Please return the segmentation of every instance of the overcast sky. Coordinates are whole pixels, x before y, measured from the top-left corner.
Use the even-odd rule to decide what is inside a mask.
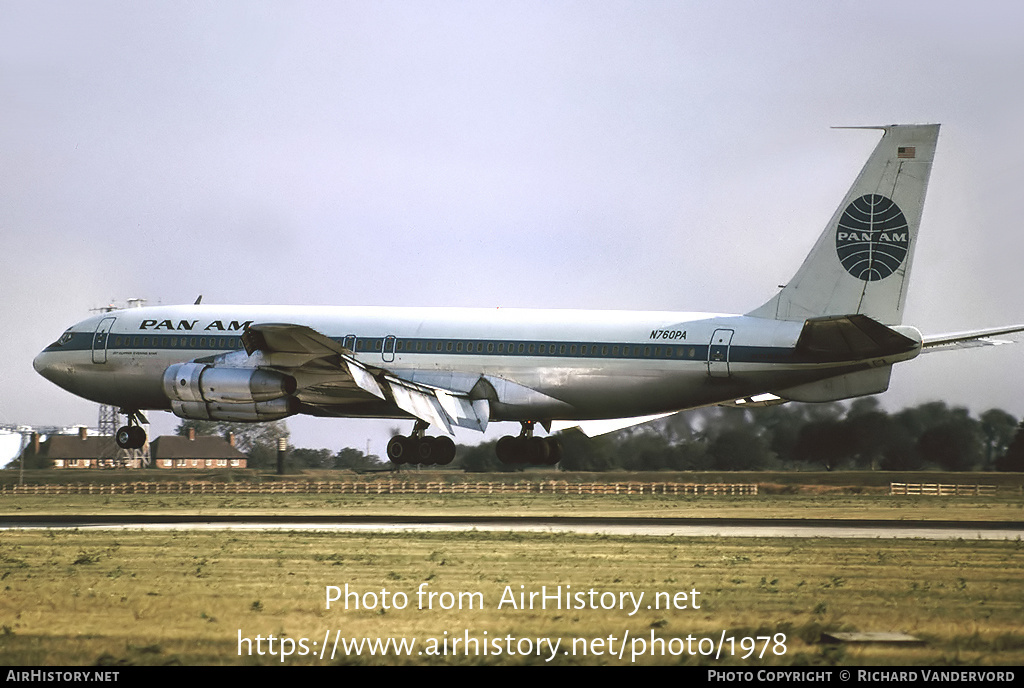
[[[942,125],[905,318],[927,334],[1024,322],[1020,197],[1024,182],[1024,6],[1007,2],[484,2],[0,2],[0,423],[96,425],[97,408],[52,385],[32,371],[33,355],[96,307],[137,297],[154,304],[203,303],[499,306],[747,312],[767,300],[796,270],[876,143],[878,131],[833,131],[830,126],[938,122]],[[898,366],[882,403],[891,409],[938,399],[979,412],[996,406],[1024,416],[1024,344],[930,355]],[[287,421],[298,446],[365,448],[381,454],[390,428],[411,429],[411,422],[297,419]],[[154,432],[169,432],[178,419],[155,411]],[[499,424],[495,435],[519,430],[515,424]]]

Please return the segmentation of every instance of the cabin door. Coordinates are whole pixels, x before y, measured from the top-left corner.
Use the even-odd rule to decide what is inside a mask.
[[[109,333],[116,318],[114,317],[102,318],[95,331],[92,344],[92,359],[93,363],[103,364],[107,362],[107,342]]]
[[[731,329],[717,329],[712,336],[708,351],[708,370],[709,376],[724,378],[730,376],[729,362],[731,342],[735,331]]]
[[[384,341],[382,352],[382,357],[384,362],[393,362],[395,357],[396,341],[396,337],[393,335],[388,335]]]

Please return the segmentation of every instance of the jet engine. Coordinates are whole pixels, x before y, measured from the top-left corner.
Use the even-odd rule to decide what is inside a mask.
[[[179,417],[196,420],[215,420],[233,422],[258,422],[279,420],[298,413],[300,402],[294,397],[283,397],[270,401],[238,404],[231,404],[215,402],[184,402],[175,400],[171,401],[172,412]]]
[[[245,422],[268,421],[281,419],[298,412],[299,402],[293,395],[298,385],[293,377],[274,371],[250,368],[224,368],[198,363],[183,363],[169,366],[163,376],[163,389],[170,401],[173,413],[181,418]]]

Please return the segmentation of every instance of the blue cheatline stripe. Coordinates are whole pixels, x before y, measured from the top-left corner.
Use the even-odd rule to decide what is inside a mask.
[[[501,339],[403,338],[397,338],[394,343],[396,355],[411,358],[421,355],[569,358],[603,360],[652,360],[707,361],[709,344],[662,344],[626,342],[601,342]],[[107,352],[122,350],[150,350],[171,351],[178,350],[222,352],[241,349],[239,336],[157,335],[129,335],[107,334]],[[810,363],[815,361],[799,358],[793,348],[744,346],[732,345],[729,351],[729,363]],[[91,351],[93,346],[94,333],[73,333],[72,338],[63,344],[51,344],[45,351]],[[356,354],[383,353],[384,337],[357,338]],[[345,337],[334,337],[334,341],[343,345]]]

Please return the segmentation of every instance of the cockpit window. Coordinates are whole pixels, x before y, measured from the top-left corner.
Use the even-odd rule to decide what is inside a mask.
[[[73,337],[73,333],[69,330],[64,333],[54,344],[56,346],[62,346],[67,343],[70,342]]]

